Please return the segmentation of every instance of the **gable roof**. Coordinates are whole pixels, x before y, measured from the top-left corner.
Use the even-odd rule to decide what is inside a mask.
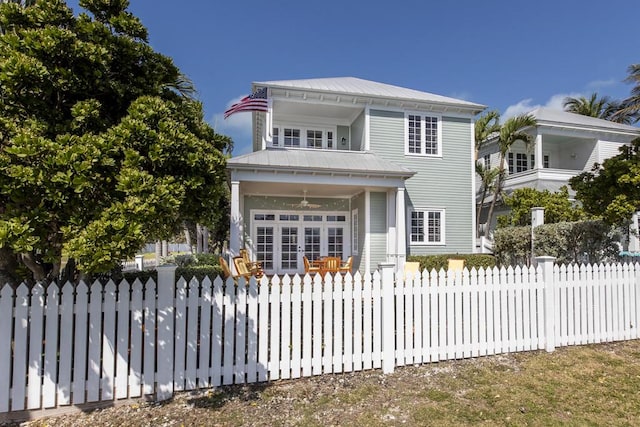
[[[378,82],[371,81],[353,77],[338,77],[336,78],[324,78],[293,80],[267,81],[253,83],[254,88],[266,86],[271,88],[290,89],[348,95],[353,95],[365,97],[373,97],[395,99],[418,102],[442,104],[451,104],[479,110],[480,111],[486,108],[486,106],[479,104],[463,100],[420,91]]]
[[[306,149],[267,148],[262,150],[231,158],[227,162],[228,169],[247,169],[288,170],[313,171],[317,173],[338,173],[360,175],[391,176],[408,178],[413,176],[415,172],[384,159],[370,152],[360,152],[354,151]]]
[[[640,128],[624,124],[617,123],[602,119],[582,115],[554,109],[546,107],[541,107],[534,110],[529,113],[535,117],[539,125],[564,125],[575,126],[583,128],[590,128],[602,130],[611,130],[635,133],[640,135]]]

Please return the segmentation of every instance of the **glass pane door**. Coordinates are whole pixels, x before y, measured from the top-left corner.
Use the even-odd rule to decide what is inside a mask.
[[[264,270],[269,271],[274,269],[274,226],[258,226],[256,229],[256,257],[257,261],[261,262]]]
[[[344,227],[327,227],[327,234],[328,256],[334,257],[338,257],[343,259],[344,249]]]
[[[320,258],[321,254],[321,227],[304,227],[304,253],[307,258],[312,261]]]
[[[281,227],[280,237],[281,239],[281,262],[280,269],[284,272],[295,272],[298,267],[298,251],[299,247],[298,242],[298,227]]]

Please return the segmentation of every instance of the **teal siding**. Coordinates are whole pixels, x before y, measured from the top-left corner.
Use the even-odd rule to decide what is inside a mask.
[[[472,201],[474,196],[472,185],[472,176],[471,119],[442,117],[442,157],[405,156],[405,134],[404,113],[370,110],[370,150],[389,160],[418,173],[406,181],[406,193],[407,209],[418,208],[445,208],[445,245],[433,246],[408,246],[407,254],[464,253],[473,253]],[[407,220],[407,229],[411,226]]]
[[[370,267],[371,271],[375,270],[380,262],[385,262],[387,259],[387,204],[386,193],[382,192],[370,192],[370,249],[371,253],[370,258]]]

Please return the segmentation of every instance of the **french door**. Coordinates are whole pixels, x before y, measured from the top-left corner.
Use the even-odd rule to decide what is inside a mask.
[[[339,214],[315,213],[311,215],[303,213],[287,213],[273,212],[265,213],[252,213],[252,229],[253,255],[258,261],[262,262],[263,268],[268,274],[300,274],[304,273],[303,255],[310,260],[315,260],[325,256],[335,256],[345,260],[349,253],[349,227],[345,215]]]

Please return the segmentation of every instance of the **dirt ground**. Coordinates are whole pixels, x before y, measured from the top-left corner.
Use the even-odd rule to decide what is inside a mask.
[[[326,375],[247,386],[234,386],[202,391],[177,393],[173,399],[165,403],[140,402],[83,413],[77,413],[39,419],[23,424],[30,426],[221,426],[250,425],[254,426],[333,425],[555,425],[559,424],[632,425],[640,420],[640,342],[636,341],[566,348],[550,353],[539,351],[526,353],[510,354],[397,368],[393,374],[385,375],[379,370],[345,374]]]

